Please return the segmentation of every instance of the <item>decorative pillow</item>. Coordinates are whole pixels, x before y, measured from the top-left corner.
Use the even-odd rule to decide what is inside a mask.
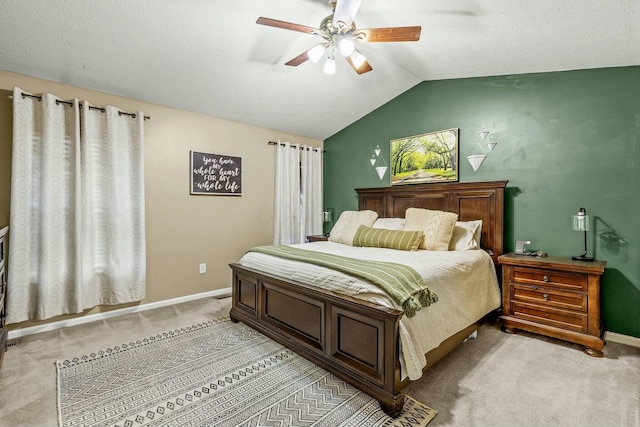
[[[470,250],[479,249],[482,226],[482,220],[473,220],[475,221],[460,222],[456,222],[451,240],[449,244],[449,250],[455,251],[462,250]]]
[[[417,250],[424,237],[422,231],[411,231],[395,230],[360,226],[355,235],[353,241],[353,246],[370,247],[386,248],[413,251]]]
[[[424,234],[424,239],[420,246],[421,249],[445,251],[449,251],[449,245],[458,216],[455,213],[417,208],[407,208],[405,215],[405,230],[421,230]]]
[[[359,226],[363,225],[369,227],[373,225],[378,215],[375,211],[367,210],[363,210],[361,211],[346,211],[342,212],[332,229],[328,240],[334,242],[341,243],[349,245],[353,245],[353,239]]]
[[[476,220],[479,221],[479,225],[476,230],[474,234],[474,240],[476,241],[478,249],[481,249],[482,226],[482,220]]]
[[[404,218],[378,218],[371,227],[375,228],[379,228],[393,230],[404,230],[405,220]]]

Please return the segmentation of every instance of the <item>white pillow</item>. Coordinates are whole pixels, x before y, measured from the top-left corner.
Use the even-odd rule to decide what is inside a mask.
[[[372,228],[379,228],[393,230],[404,230],[405,220],[404,218],[378,218],[373,224]]]
[[[480,243],[482,227],[482,220],[475,220],[473,221],[462,222],[458,221],[456,222],[451,240],[449,244],[449,251],[470,250],[480,249]]]
[[[458,215],[454,213],[435,210],[431,210],[419,208],[407,208],[405,215],[405,230],[421,230],[424,234],[424,239],[419,249],[443,251],[448,251],[450,242]]]
[[[329,241],[351,245],[353,245],[353,239],[358,229],[362,225],[371,227],[379,215],[375,211],[367,210],[361,211],[343,211],[330,232]]]

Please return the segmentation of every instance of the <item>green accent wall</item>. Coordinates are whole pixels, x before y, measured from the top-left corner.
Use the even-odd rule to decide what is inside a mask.
[[[588,233],[589,254],[608,263],[603,279],[603,314],[606,330],[640,338],[640,66],[422,82],[324,141],[324,203],[335,210],[336,219],[343,210],[358,209],[355,188],[389,186],[389,173],[381,182],[368,160],[378,144],[388,165],[391,139],[459,127],[460,182],[507,179],[505,215],[505,249],[512,252],[516,240],[532,240],[531,249],[544,251],[554,256],[580,255],[583,251],[583,234],[572,230],[572,215],[583,206],[591,220],[591,229]],[[465,159],[473,151],[477,135],[484,124],[493,133],[497,146],[476,173]]]

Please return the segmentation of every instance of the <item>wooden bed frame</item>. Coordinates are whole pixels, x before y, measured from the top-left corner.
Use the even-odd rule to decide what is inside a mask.
[[[378,400],[385,411],[394,418],[402,412],[404,400],[401,390],[409,383],[409,379],[402,380],[400,371],[399,324],[403,312],[346,296],[337,294],[234,264],[230,264],[233,277],[231,319],[236,322],[241,321],[303,356]],[[507,181],[424,184],[378,188],[357,189],[359,210],[369,209],[377,212],[379,217],[402,218],[408,207],[417,207],[458,213],[460,221],[483,220],[481,245],[496,262],[503,250],[503,227],[504,191]],[[480,322],[461,331],[427,354],[430,367],[480,326]]]

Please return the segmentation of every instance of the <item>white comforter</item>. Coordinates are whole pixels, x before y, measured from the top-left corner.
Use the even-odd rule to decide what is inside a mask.
[[[483,250],[455,251],[429,251],[423,250],[410,252],[390,249],[354,247],[332,242],[315,242],[295,246],[303,249],[325,252],[354,258],[401,263],[410,266],[420,273],[431,290],[439,296],[439,302],[422,309],[412,319],[405,316],[400,320],[401,364],[403,377],[408,376],[412,381],[421,377],[423,368],[428,364],[424,354],[436,347],[446,339],[475,322],[491,311],[500,307],[499,287],[492,259]],[[242,257],[239,263],[248,267],[390,307],[401,309],[386,293],[369,282],[323,267],[275,257],[261,253],[249,252]]]

